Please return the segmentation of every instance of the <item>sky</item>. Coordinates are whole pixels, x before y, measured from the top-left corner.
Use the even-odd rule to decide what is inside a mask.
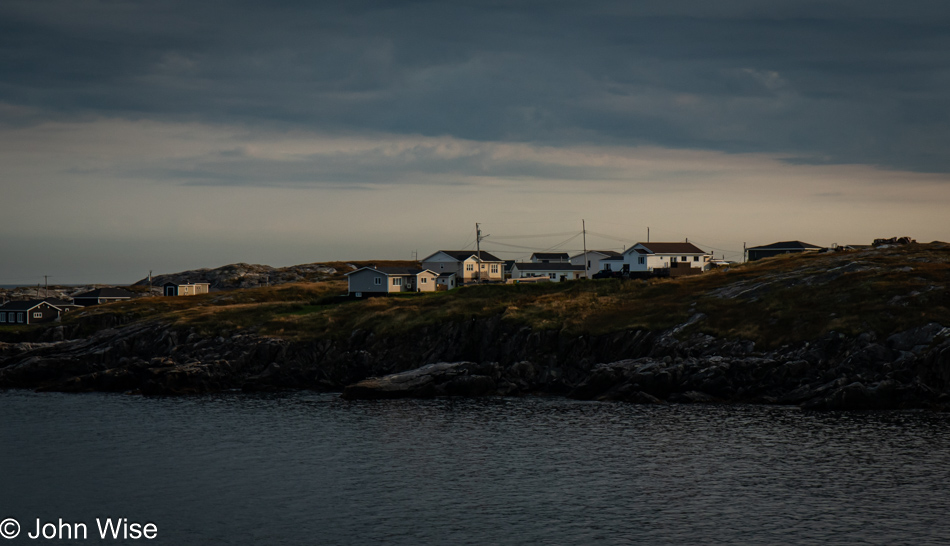
[[[419,2],[380,1],[3,0],[0,17],[0,284],[73,283],[131,283],[147,275],[243,262],[280,266],[321,261],[422,258],[440,249],[474,248],[476,222],[482,226],[482,247],[505,259],[527,258],[533,250],[582,251],[584,221],[588,248],[620,250],[639,241],[687,240],[728,259],[742,259],[742,247],[795,239],[819,245],[869,244],[873,238],[909,235],[919,241],[950,240],[950,3],[939,1],[672,0],[563,2],[559,0]]]

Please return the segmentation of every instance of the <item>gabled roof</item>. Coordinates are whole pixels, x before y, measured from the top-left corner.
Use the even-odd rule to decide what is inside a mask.
[[[583,265],[575,265],[568,263],[517,263],[513,265],[520,271],[582,271],[585,269]]]
[[[10,301],[0,307],[0,310],[9,311],[27,311],[45,302],[42,300],[21,300],[19,301]]]
[[[425,261],[439,253],[443,253],[451,257],[460,262],[461,262],[473,256],[478,255],[482,261],[489,262],[493,261],[498,262],[502,262],[501,259],[485,251],[465,250],[439,250],[421,261]]]
[[[108,287],[98,289],[72,296],[74,299],[77,298],[130,298],[134,296],[134,294],[125,290],[117,288]]]
[[[76,305],[71,302],[70,301],[56,298],[44,298],[43,302],[44,301],[54,306],[59,308],[64,307],[82,307],[77,305]]]
[[[621,256],[621,253],[615,251],[609,250],[588,250],[587,253],[590,254],[597,253],[609,257],[617,257]],[[575,256],[576,257],[585,254],[582,252]]]
[[[820,250],[822,247],[799,241],[785,241],[783,242],[778,242],[767,245],[746,248],[748,250]]]
[[[691,243],[681,242],[639,242],[638,245],[646,249],[653,254],[706,254],[706,252]],[[632,248],[627,251],[628,254],[632,250],[639,250]]]
[[[351,275],[366,270],[377,272],[389,276],[397,276],[416,275],[426,271],[435,274],[432,270],[426,269],[403,267],[374,267],[366,266],[356,270],[346,273],[345,276]]]
[[[569,259],[568,253],[560,252],[562,253],[555,253],[537,252],[532,254],[532,258],[537,259],[561,259],[565,260]]]

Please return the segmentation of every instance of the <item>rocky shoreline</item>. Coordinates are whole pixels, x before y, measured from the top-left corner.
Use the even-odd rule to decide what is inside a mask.
[[[346,338],[293,342],[237,332],[229,337],[202,337],[193,331],[156,322],[122,323],[116,316],[90,337],[74,339],[61,327],[51,329],[36,343],[0,343],[0,388],[69,392],[109,391],[149,395],[187,395],[238,389],[249,391],[300,389],[340,392],[346,400],[408,397],[560,395],[587,400],[611,400],[635,403],[744,403],[796,405],[813,410],[950,408],[950,329],[934,322],[880,339],[871,332],[853,336],[832,332],[812,341],[761,352],[751,342],[684,333],[689,325],[700,324],[706,318],[698,313],[686,323],[664,331],[630,330],[600,336],[570,335],[554,330],[533,330],[495,318],[446,323],[387,338],[357,329]]]

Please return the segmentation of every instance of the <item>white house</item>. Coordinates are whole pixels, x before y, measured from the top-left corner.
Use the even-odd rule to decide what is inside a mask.
[[[621,253],[615,251],[605,250],[589,250],[585,253],[581,253],[570,258],[569,262],[574,265],[580,265],[584,266],[586,261],[586,272],[588,279],[594,274],[604,269],[601,264],[602,260],[610,258],[622,258]]]
[[[436,283],[436,288],[440,291],[453,289],[457,287],[456,279],[457,275],[453,272],[448,273],[444,273],[437,276]]]
[[[570,259],[568,253],[555,253],[537,252],[532,254],[530,261],[533,263],[570,263]]]
[[[713,255],[704,251],[691,243],[667,242],[641,242],[634,245],[623,253],[622,271],[627,272],[653,272],[660,269],[681,269],[687,267],[704,271],[708,269]]]
[[[573,265],[569,263],[516,263],[512,265],[511,274],[511,279],[546,277],[555,282],[567,280],[575,280],[583,277],[585,268],[581,265]]]
[[[440,250],[422,260],[422,268],[431,270],[438,275],[445,273],[455,273],[457,282],[461,284],[468,282],[487,281],[504,281],[504,261],[485,251],[464,250],[466,251]]]
[[[347,273],[348,283],[348,295],[359,298],[405,292],[431,292],[436,291],[437,280],[438,276],[435,272],[425,269],[397,267],[364,267],[354,271]]]

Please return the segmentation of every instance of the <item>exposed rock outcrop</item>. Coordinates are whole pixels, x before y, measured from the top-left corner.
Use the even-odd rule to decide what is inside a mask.
[[[813,341],[761,352],[750,341],[717,339],[703,334],[686,335],[685,324],[662,332],[631,330],[601,336],[569,335],[553,330],[535,331],[494,317],[425,327],[401,336],[383,337],[359,329],[346,338],[294,343],[240,332],[229,337],[204,338],[189,329],[152,323],[116,324],[84,339],[32,344],[0,344],[0,387],[64,391],[114,391],[150,394],[188,394],[234,389],[255,390],[306,389],[342,391],[348,399],[406,397],[557,394],[590,400],[618,400],[637,403],[691,403],[732,402],[800,405],[809,409],[944,408],[950,401],[950,329],[933,323],[878,340],[872,333],[852,337],[833,332]],[[699,323],[705,318],[695,314],[688,323]]]

